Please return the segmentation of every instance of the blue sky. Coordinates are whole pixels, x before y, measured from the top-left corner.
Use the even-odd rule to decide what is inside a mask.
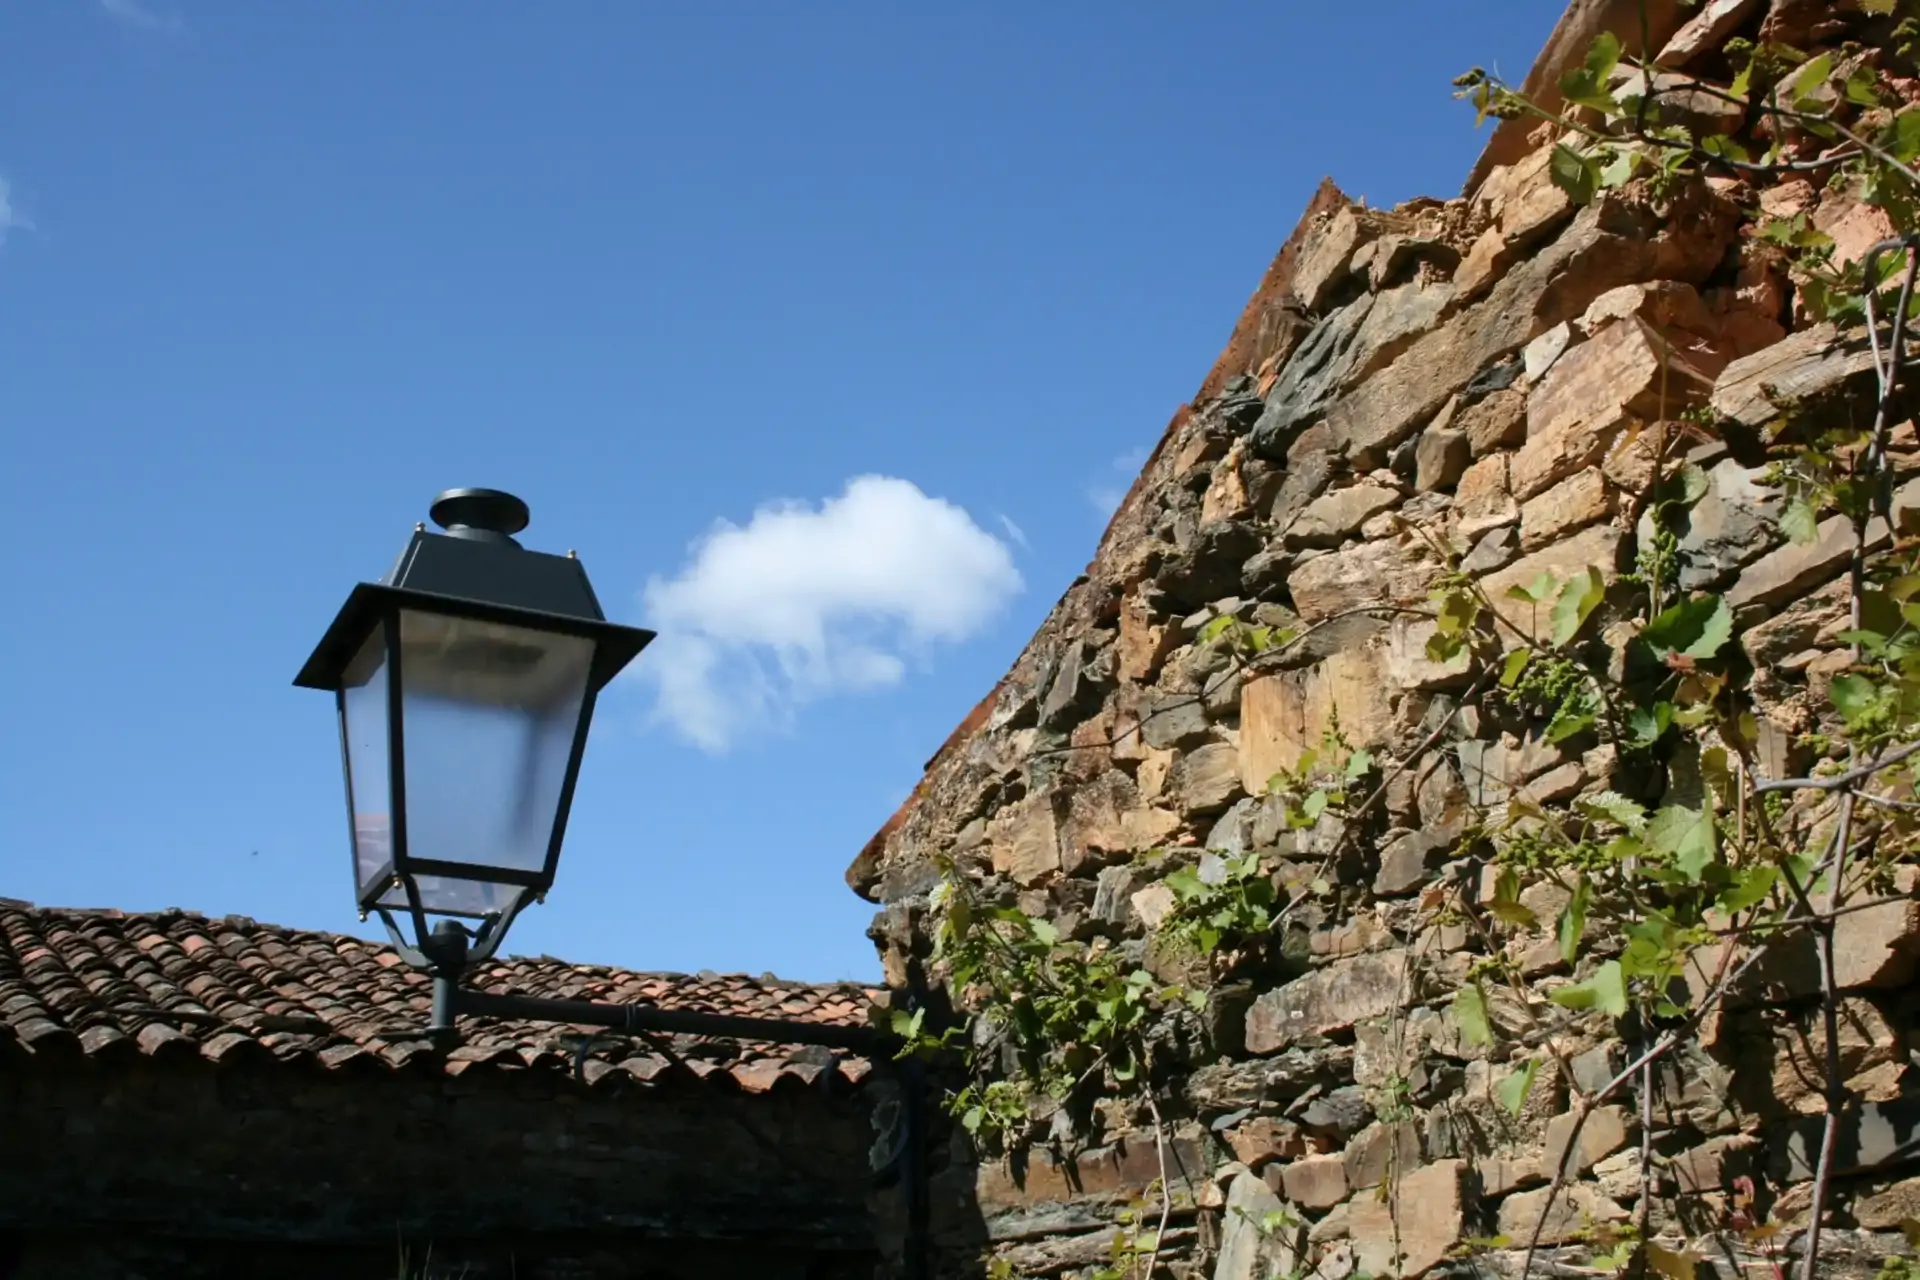
[[[873,977],[866,905],[840,874],[1084,564],[1133,469],[1213,361],[1243,303],[1323,174],[1376,204],[1455,191],[1483,140],[1447,82],[1473,63],[1522,74],[1560,12],[1552,0],[1388,0],[1342,5],[1255,3],[388,4],[362,0],[17,0],[0,8],[0,490],[9,609],[1,633],[0,893],[46,904],[193,909],[354,933],[336,733],[327,700],[288,683],[352,582],[382,574],[437,490],[461,484],[509,488],[532,505],[528,546],[580,552],[611,615],[667,634],[602,701],[554,894],[518,924],[508,950],[644,968]]]

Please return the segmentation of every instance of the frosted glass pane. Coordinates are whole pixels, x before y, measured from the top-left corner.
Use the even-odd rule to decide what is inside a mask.
[[[533,872],[544,866],[588,679],[595,644],[590,639],[541,633],[532,629],[408,610],[401,613],[401,658],[408,856]]]
[[[352,808],[353,848],[356,885],[362,897],[375,880],[389,870],[392,856],[388,720],[389,672],[381,627],[376,628],[349,665],[343,677],[342,702]]]
[[[521,896],[529,891],[521,887],[490,882],[428,876],[415,876],[416,885],[421,895],[423,911],[435,914],[481,917],[491,914],[506,914]],[[388,891],[378,905],[402,911],[410,908],[404,888]]]

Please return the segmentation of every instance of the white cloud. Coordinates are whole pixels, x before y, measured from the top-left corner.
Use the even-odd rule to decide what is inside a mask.
[[[12,202],[10,185],[4,177],[0,177],[0,244],[4,244],[10,231],[15,230],[33,230],[33,224]]]
[[[127,26],[143,30],[172,33],[180,31],[184,24],[177,14],[159,12],[136,0],[98,0],[101,9],[115,19]]]
[[[1119,507],[1132,483],[1148,459],[1149,453],[1145,448],[1133,448],[1113,459],[1109,467],[1109,472],[1090,484],[1086,492],[1087,499],[1103,519],[1110,518]]]
[[[852,478],[842,494],[818,505],[786,502],[763,505],[744,527],[723,520],[690,548],[689,561],[674,578],[649,580],[644,592],[646,620],[661,633],[635,670],[656,684],[659,714],[692,742],[712,752],[723,751],[750,727],[787,724],[797,706],[829,695],[892,685],[930,644],[966,640],[988,623],[1023,586],[1007,545],[981,528],[966,511],[901,479],[871,475]]]

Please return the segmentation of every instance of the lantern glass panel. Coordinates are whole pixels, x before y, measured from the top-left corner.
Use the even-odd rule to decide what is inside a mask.
[[[493,882],[450,877],[415,875],[414,882],[420,896],[422,909],[427,914],[482,918],[494,914],[507,915],[520,898],[532,891],[522,887]],[[404,888],[391,889],[379,900],[378,905],[400,913],[409,910],[409,901]]]
[[[487,868],[540,873],[545,867],[585,699],[595,646],[588,638],[405,608],[400,612],[401,682],[408,858],[466,864],[483,877]],[[517,890],[502,884],[496,892],[464,880],[435,882],[422,876],[419,888],[444,904],[422,903],[429,910],[486,912],[510,903]]]
[[[340,702],[351,805],[352,838],[357,896],[362,897],[379,881],[391,874],[393,857],[389,723],[389,669],[382,628],[376,625],[344,672],[341,683]]]

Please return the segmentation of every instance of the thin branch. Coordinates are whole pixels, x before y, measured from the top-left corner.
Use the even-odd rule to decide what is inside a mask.
[[[1824,777],[1799,777],[1756,782],[1753,788],[1756,795],[1789,790],[1816,790],[1828,792],[1840,791],[1868,778],[1880,771],[1920,753],[1920,742],[1914,742],[1889,750],[1870,762],[1842,773]]]

